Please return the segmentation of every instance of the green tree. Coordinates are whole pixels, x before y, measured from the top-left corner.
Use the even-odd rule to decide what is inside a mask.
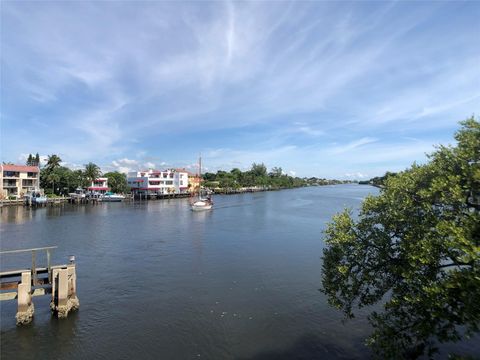
[[[220,184],[219,184],[221,188],[225,188],[230,189],[238,187],[234,175],[230,173],[224,173],[222,177],[220,179]]]
[[[54,154],[53,155],[49,155],[48,158],[47,162],[46,167],[48,170],[53,170],[58,167],[60,166],[61,161],[62,161],[60,157]]]
[[[34,159],[34,165],[36,166],[40,166],[40,157],[38,152],[37,152]]]
[[[211,173],[207,172],[202,175],[203,180],[208,181],[214,181],[216,179],[216,175],[213,173]]]
[[[100,168],[95,164],[91,162],[85,165],[85,167],[84,174],[86,179],[90,182],[94,182],[101,174]]]
[[[78,188],[84,188],[88,186],[89,186],[89,184],[83,171],[81,170],[75,170],[70,172],[68,184],[69,184],[69,192],[73,192],[74,191]]]
[[[60,174],[54,174],[55,170],[59,168],[62,160],[59,156],[54,154],[48,156],[47,165],[41,170],[40,175],[40,181],[41,187],[46,189],[51,187],[53,193],[55,193],[55,183],[57,183],[57,188],[60,180]]]
[[[269,174],[270,177],[277,177],[277,178],[282,176],[283,171],[281,167],[273,167],[271,170],[271,172]]]
[[[265,165],[263,163],[259,164],[253,163],[250,171],[251,171],[254,176],[257,177],[262,177],[267,176],[267,169]]]
[[[112,192],[117,193],[124,193],[128,192],[129,188],[128,187],[126,175],[117,171],[113,172],[109,172],[103,175],[108,178],[108,182],[109,186],[110,187]]]
[[[57,171],[53,171],[48,174],[47,179],[49,183],[50,185],[51,183],[52,193],[52,194],[56,194],[57,193],[55,185],[57,184],[57,188],[61,178],[59,173]]]
[[[419,166],[414,164],[409,170],[387,177],[379,196],[366,198],[357,217],[346,211],[335,216],[325,232],[326,246],[324,250],[322,276],[323,291],[327,296],[330,304],[343,311],[347,318],[354,317],[354,309],[381,303],[384,310],[372,312],[369,318],[374,330],[367,342],[381,358],[415,358],[425,353],[431,356],[436,350],[436,342],[456,342],[479,331],[480,309],[480,123],[472,117],[461,123],[462,127],[456,134],[457,147],[441,146],[430,157],[429,163]]]
[[[30,153],[27,159],[26,164],[26,165],[31,166],[32,166],[33,158],[31,154]]]

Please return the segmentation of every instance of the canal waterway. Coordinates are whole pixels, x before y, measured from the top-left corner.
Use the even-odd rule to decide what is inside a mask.
[[[346,207],[358,209],[364,196],[379,192],[375,187],[354,185],[341,185],[215,197],[215,210],[207,212],[190,212],[187,199],[130,202],[93,205],[71,205],[34,209],[19,207],[3,208],[1,215],[1,246],[3,250],[59,245],[53,256],[53,263],[66,263],[70,254],[76,257],[80,310],[63,320],[52,318],[48,309],[49,297],[34,297],[35,317],[32,325],[21,327],[15,325],[16,301],[1,302],[1,359],[255,359],[364,359],[372,356],[362,343],[371,330],[362,314],[355,320],[343,324],[341,314],[328,306],[324,295],[320,292],[321,278],[322,231],[332,215]],[[29,266],[29,255],[2,256],[1,270]],[[462,350],[472,349],[467,343]]]

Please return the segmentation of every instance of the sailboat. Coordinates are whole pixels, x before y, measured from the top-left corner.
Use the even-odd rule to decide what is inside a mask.
[[[201,157],[199,157],[199,182],[198,193],[193,199],[191,203],[191,210],[194,211],[198,211],[211,210],[213,206],[213,202],[210,195],[202,196],[201,181],[202,181],[201,176]]]

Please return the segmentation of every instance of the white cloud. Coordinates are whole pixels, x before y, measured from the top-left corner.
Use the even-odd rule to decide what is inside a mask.
[[[359,172],[355,172],[357,173],[348,173],[344,174],[345,178],[350,179],[363,179],[368,178],[370,177],[366,174]]]
[[[126,173],[134,171],[138,171],[140,166],[139,161],[134,159],[122,158],[123,159],[113,160],[110,165],[104,166],[103,168],[103,172],[116,171],[123,173]]]

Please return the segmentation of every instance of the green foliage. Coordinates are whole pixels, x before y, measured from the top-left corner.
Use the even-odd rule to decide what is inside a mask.
[[[84,175],[88,180],[90,182],[94,182],[101,174],[100,168],[95,164],[91,162],[89,162],[89,163],[85,165]]]
[[[263,164],[259,164],[253,163],[250,172],[251,170],[252,175],[253,175],[256,177],[263,177],[267,176],[267,171],[266,166],[262,163]]]
[[[383,304],[383,311],[371,313],[369,319],[375,329],[367,342],[380,358],[415,358],[424,354],[431,356],[436,350],[436,343],[458,341],[479,331],[480,310],[480,124],[474,117],[461,123],[462,127],[455,135],[458,145],[454,147],[441,146],[430,157],[429,163],[421,166],[415,165],[403,172],[386,178],[380,196],[366,198],[357,219],[348,210],[335,216],[325,231],[326,246],[323,257],[322,290],[328,297],[329,303],[343,311],[347,318],[354,317],[354,309],[377,304]]]
[[[375,186],[380,187],[384,187],[385,184],[388,177],[395,176],[396,176],[396,173],[387,171],[385,175],[380,177],[375,177],[367,181],[360,181],[359,184],[366,184]]]
[[[53,194],[62,192],[63,187],[61,183],[66,171],[70,169],[60,166],[61,161],[62,161],[60,157],[54,154],[48,156],[47,163],[45,167],[41,169],[40,174],[40,183],[41,187],[45,189],[50,188],[49,192],[53,193]],[[36,157],[30,156],[30,161],[36,161]]]
[[[31,166],[32,164],[33,158],[31,154],[30,153],[27,159],[26,164],[26,165]]]
[[[79,187],[83,188],[89,185],[88,179],[85,173],[81,170],[72,170],[66,167],[60,165],[61,159],[56,155],[49,155],[46,166],[41,169],[40,174],[40,186],[45,189],[45,192],[51,194],[61,194],[65,195]],[[39,161],[38,152],[35,157],[32,156],[34,162]]]
[[[30,153],[26,161],[26,165],[31,166],[39,166],[40,162],[40,158],[38,153],[34,156],[31,154]]]
[[[54,154],[53,155],[49,155],[48,158],[46,166],[47,169],[51,171],[60,166],[61,161],[62,161],[60,157]]]
[[[216,174],[212,173],[206,173],[202,176],[205,182],[204,185],[208,187],[219,187],[223,189],[238,189],[244,187],[251,187],[256,186],[271,189],[288,188],[304,186],[307,184],[304,179],[296,178],[283,174],[281,168],[273,168],[271,173],[267,174],[267,170],[266,165],[253,163],[251,169],[243,172],[237,168],[232,169],[230,172],[219,170]]]
[[[60,194],[65,195],[74,191],[78,188],[85,188],[90,186],[91,182],[101,176],[100,168],[95,164],[91,162],[85,165],[85,170],[73,170],[59,165],[61,159],[55,155],[51,155],[47,164],[40,172],[40,184],[42,188],[44,188],[46,193],[51,194]],[[109,185],[112,191],[118,193],[124,193],[128,192],[128,188],[127,184],[126,175],[118,172],[111,172],[104,175],[109,179]]]
[[[73,192],[75,189],[80,188],[85,188],[89,186],[89,182],[84,173],[82,170],[70,170],[67,180],[68,184],[69,192]]]
[[[112,192],[117,193],[127,193],[129,189],[128,187],[126,175],[117,171],[113,172],[109,172],[103,175],[108,178],[108,183],[110,188]]]

